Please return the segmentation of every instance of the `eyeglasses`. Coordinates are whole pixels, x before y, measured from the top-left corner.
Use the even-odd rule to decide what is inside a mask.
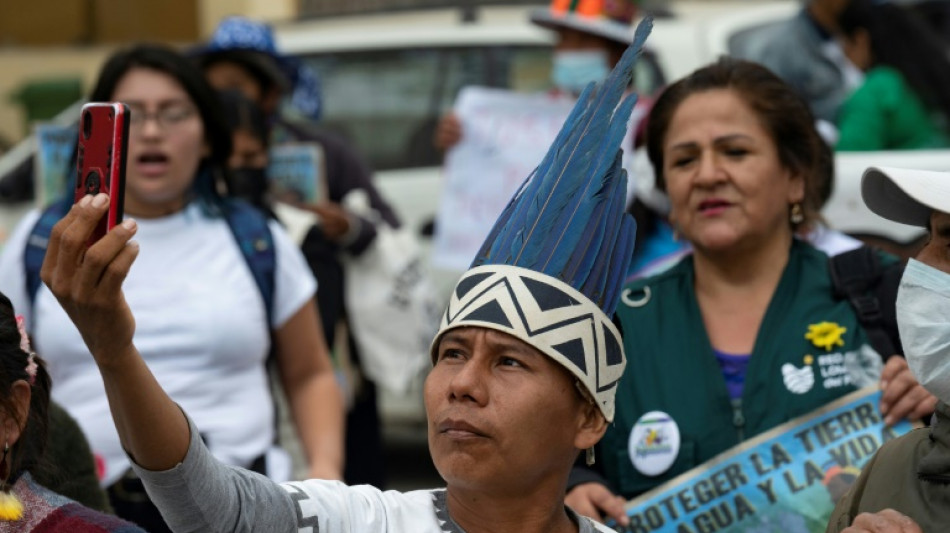
[[[196,111],[191,106],[177,105],[161,108],[153,113],[149,113],[140,108],[130,106],[130,112],[129,123],[131,129],[140,131],[148,120],[154,119],[159,127],[163,130],[167,130],[172,129],[184,123],[195,115]]]

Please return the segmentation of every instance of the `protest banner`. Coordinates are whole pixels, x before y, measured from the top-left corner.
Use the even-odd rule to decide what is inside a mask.
[[[738,446],[630,501],[625,508],[631,522],[628,527],[612,526],[620,533],[670,532],[681,533],[775,532],[790,533],[824,533],[836,501],[842,497],[857,477],[861,469],[883,443],[912,430],[911,424],[904,420],[892,427],[885,427],[878,408],[882,392],[873,386],[855,392],[805,416],[790,421]]]
[[[462,126],[462,140],[447,153],[444,170],[444,185],[436,220],[432,259],[435,266],[460,271],[467,269],[498,216],[524,179],[539,165],[575,103],[574,98],[547,94],[521,94],[503,90],[468,86],[460,92],[454,111]],[[643,112],[639,108],[631,115],[631,123],[638,121]],[[622,145],[632,147],[632,127]]]
[[[36,151],[34,157],[34,179],[36,205],[41,209],[53,202],[65,196],[67,192],[75,181],[75,169],[70,165],[73,152],[76,148],[77,136],[77,127],[73,124],[66,126],[49,123],[37,123],[34,128],[36,143]]]
[[[327,198],[323,148],[315,143],[292,143],[275,146],[270,149],[267,175],[273,186],[273,192],[276,199],[286,201],[292,204],[300,203],[312,205],[319,203]]]

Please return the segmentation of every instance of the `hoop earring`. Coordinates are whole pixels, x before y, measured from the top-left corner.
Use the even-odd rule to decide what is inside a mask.
[[[796,203],[791,206],[790,218],[791,224],[796,225],[801,224],[804,220],[804,216],[802,207],[800,203]]]
[[[9,483],[9,479],[11,475],[11,469],[7,461],[10,449],[8,442],[5,442],[2,456],[0,456],[0,467],[2,467],[0,486],[0,520],[5,521],[15,521],[21,519],[23,515],[23,505],[17,496],[11,492],[12,487]]]

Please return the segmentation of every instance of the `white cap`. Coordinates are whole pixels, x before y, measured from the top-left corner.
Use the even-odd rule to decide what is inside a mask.
[[[920,170],[882,167],[870,167],[864,173],[862,179],[862,196],[865,203],[871,211],[887,219],[900,223],[928,228],[930,224],[930,215],[934,210],[950,214],[950,173]]]

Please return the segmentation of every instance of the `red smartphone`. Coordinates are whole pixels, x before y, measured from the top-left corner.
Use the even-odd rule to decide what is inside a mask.
[[[110,196],[109,212],[100,222],[89,239],[89,244],[94,243],[115,226],[122,222],[123,212],[126,164],[128,145],[130,110],[125,104],[114,102],[110,103],[88,103],[83,106],[81,111],[77,152],[77,176],[73,202],[78,202],[87,195],[95,195],[101,192]]]

